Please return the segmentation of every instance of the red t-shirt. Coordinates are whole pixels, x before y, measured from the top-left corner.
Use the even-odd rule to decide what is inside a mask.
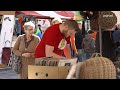
[[[70,42],[70,37],[67,38],[66,39],[60,31],[59,26],[61,24],[55,24],[55,25],[48,27],[44,33],[42,39],[41,40],[37,46],[35,50],[35,58],[46,57],[45,52],[45,46],[48,45],[55,47],[54,48],[53,52],[59,55],[62,55],[63,51],[64,48],[62,48],[60,47],[61,43],[60,45],[61,42],[66,40],[66,44],[69,44]]]

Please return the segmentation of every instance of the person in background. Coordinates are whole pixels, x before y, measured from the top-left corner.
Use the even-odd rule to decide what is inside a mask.
[[[117,23],[116,28],[115,27],[113,33],[112,31],[113,44],[113,48],[112,46],[113,52],[113,54],[112,52],[113,56],[113,60],[114,60],[113,62],[119,61],[119,57],[120,49],[120,24],[118,24]],[[115,60],[114,59],[115,57]]]
[[[42,37],[41,25],[38,25],[38,28],[37,28],[35,33],[38,37],[39,35],[40,40]]]
[[[22,60],[22,67],[20,75],[21,80],[22,79],[28,79],[28,65],[33,65],[35,60],[34,56],[34,52],[35,48],[39,42],[39,37],[34,34],[35,26],[32,22],[27,22],[24,24],[24,28],[25,34],[21,35],[18,36],[16,41],[14,45],[12,50],[13,52],[16,56],[20,56]]]
[[[70,43],[70,35],[75,34],[76,32],[79,28],[78,23],[74,20],[67,20],[63,22],[58,24],[55,24],[47,28],[43,35],[43,36],[40,42],[37,46],[35,50],[35,58],[47,57],[62,58],[66,58],[62,56],[64,48],[66,47],[68,53],[66,54],[68,55],[64,55],[68,58],[71,58]]]
[[[82,55],[83,56],[82,48],[81,44],[82,44],[83,37],[82,32],[82,24],[80,22],[79,25],[80,30],[77,32],[76,31],[75,38],[75,43],[77,51],[77,53],[75,53],[75,57],[77,54],[78,60],[78,61],[82,62],[82,57],[83,59]]]
[[[24,34],[25,34],[24,27],[24,25],[26,21],[23,19],[21,23],[21,35]]]
[[[62,23],[62,20],[59,18],[54,18],[52,21],[52,25],[60,23]]]
[[[89,30],[87,35],[85,37],[82,42],[82,47],[84,51],[84,52],[86,55],[86,59],[88,59],[93,55],[91,54],[95,53],[95,41],[93,37],[94,37],[94,31],[93,30]]]
[[[19,37],[17,36],[21,35],[21,29],[22,17],[18,17],[20,18],[16,18],[15,23],[16,36]]]

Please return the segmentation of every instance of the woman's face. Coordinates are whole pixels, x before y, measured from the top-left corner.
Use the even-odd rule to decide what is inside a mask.
[[[32,26],[28,26],[26,30],[25,31],[26,34],[28,35],[32,35],[34,32],[34,28]]]

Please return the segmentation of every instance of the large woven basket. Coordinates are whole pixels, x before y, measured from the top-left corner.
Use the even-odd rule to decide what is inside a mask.
[[[114,13],[110,11],[102,11],[99,17],[100,17],[99,20],[99,24],[101,27],[101,28],[105,29],[109,29],[113,28],[113,27],[117,22],[117,18],[115,14],[116,13]]]
[[[117,22],[117,18],[115,14],[113,12],[109,11],[101,11],[103,12],[99,11],[95,11],[97,12],[94,14],[96,14],[96,18],[90,20],[90,24],[91,30],[98,31],[99,31],[99,24],[101,27],[102,31],[106,31],[108,29],[114,28],[113,27]],[[99,14],[100,12],[100,16]]]
[[[107,59],[109,58],[101,57],[95,57],[87,60],[81,65],[79,74],[79,76],[80,74],[79,79],[116,79],[116,70],[114,65],[111,60]]]
[[[99,31],[99,27],[98,18],[90,20],[90,24],[91,30],[98,31]]]
[[[94,11],[95,18],[94,16],[94,18],[90,20],[90,24],[91,30],[98,31],[99,31],[99,25],[98,21],[99,15],[99,11]]]

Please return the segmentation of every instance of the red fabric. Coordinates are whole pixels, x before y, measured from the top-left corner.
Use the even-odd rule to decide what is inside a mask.
[[[19,19],[18,17],[18,22],[21,23],[22,21],[22,17],[20,17]]]
[[[11,48],[7,47],[5,47],[3,48],[2,57],[2,64],[8,64],[10,59],[11,52]]]
[[[96,41],[96,36],[97,32],[94,32],[94,38]]]
[[[45,45],[55,46],[54,47],[54,51],[53,52],[59,55],[62,55],[63,51],[63,50],[58,49],[58,46],[60,42],[64,37],[62,33],[60,32],[59,25],[61,24],[56,24],[48,28],[47,29],[43,35],[42,39],[38,45],[35,50],[35,58],[46,57],[45,52]],[[70,37],[66,38],[65,38],[67,42],[68,45],[70,42]]]

